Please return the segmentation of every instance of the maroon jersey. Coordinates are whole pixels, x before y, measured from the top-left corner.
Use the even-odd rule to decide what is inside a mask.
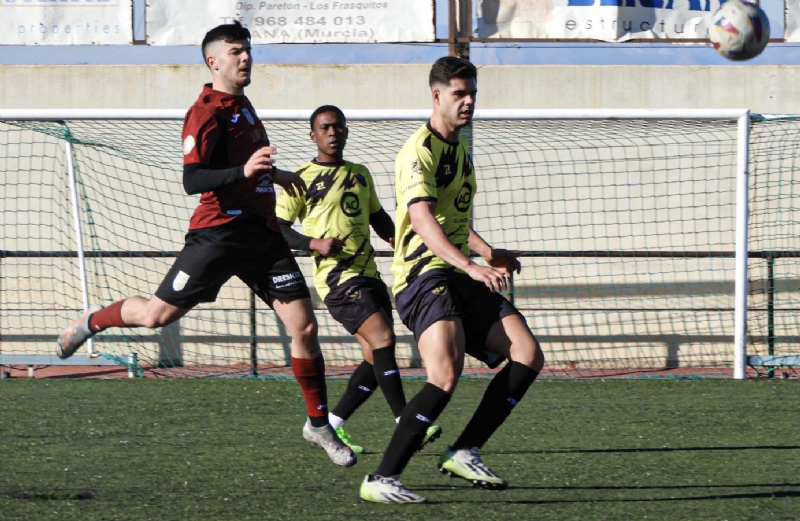
[[[199,164],[206,168],[221,169],[244,165],[256,150],[269,145],[267,133],[250,102],[245,95],[232,95],[214,90],[207,83],[199,97],[186,114],[182,134],[184,165]],[[271,172],[258,175],[203,193],[191,219],[189,229],[193,230],[220,226],[243,214],[264,216],[268,228],[280,233],[275,214],[275,194]]]

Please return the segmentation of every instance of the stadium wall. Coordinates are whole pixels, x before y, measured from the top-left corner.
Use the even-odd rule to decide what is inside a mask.
[[[795,87],[800,79],[800,67],[767,65],[693,66],[624,66],[580,65],[500,66],[480,66],[480,108],[748,108],[757,113],[800,113],[800,97],[796,96]],[[207,71],[202,65],[84,65],[74,66],[17,65],[0,67],[0,108],[187,108],[197,96],[201,84],[210,80]],[[362,64],[358,65],[256,65],[248,94],[256,107],[266,109],[312,109],[321,104],[332,103],[351,109],[416,109],[430,107],[426,86],[429,66],[425,64]]]

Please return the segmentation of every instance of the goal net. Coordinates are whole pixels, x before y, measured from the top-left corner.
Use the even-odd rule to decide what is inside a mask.
[[[539,339],[547,358],[547,377],[621,376],[744,376],[746,355],[791,355],[799,352],[796,322],[798,228],[792,172],[799,124],[793,118],[751,121],[749,202],[743,164],[748,143],[740,121],[745,111],[509,112],[480,112],[466,136],[470,140],[479,183],[473,227],[491,244],[522,251],[524,269],[508,294]],[[131,295],[151,296],[179,252],[197,197],[182,191],[181,112],[150,112],[18,114],[0,113],[0,200],[5,211],[0,212],[0,363],[52,363],[55,335],[88,305],[105,305]],[[141,370],[152,376],[270,377],[287,374],[291,341],[272,311],[235,278],[225,285],[215,303],[200,305],[175,324],[157,330],[112,328],[96,336],[88,349],[95,356],[125,365],[134,352]],[[350,132],[345,158],[369,166],[385,209],[394,215],[394,157],[404,142],[423,122],[428,112],[382,112],[346,111]],[[261,112],[281,168],[294,168],[315,156],[305,111]],[[359,344],[329,315],[311,287],[329,374],[344,375],[361,359]],[[410,374],[421,364],[411,333],[396,319],[398,363]],[[379,270],[391,286],[390,252],[376,236]],[[750,232],[750,321],[747,317],[746,241]],[[469,374],[489,373],[476,363],[468,362]],[[298,256],[310,283],[311,260]]]

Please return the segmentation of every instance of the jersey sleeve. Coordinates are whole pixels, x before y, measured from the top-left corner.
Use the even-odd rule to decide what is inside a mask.
[[[197,164],[210,165],[212,154],[220,136],[220,130],[215,117],[207,111],[191,107],[185,116],[182,134],[182,145],[184,157],[184,165]]]
[[[437,192],[434,159],[431,152],[419,143],[414,148],[410,149],[407,154],[398,159],[398,189],[403,192],[405,201],[408,206],[421,200],[437,200]]]

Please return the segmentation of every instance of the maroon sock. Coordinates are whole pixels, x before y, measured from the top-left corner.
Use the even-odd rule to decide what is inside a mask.
[[[92,314],[89,319],[89,327],[92,332],[99,332],[111,327],[122,327],[126,326],[122,319],[121,312],[122,306],[126,299],[123,299],[112,304]]]
[[[306,406],[307,414],[313,426],[321,426],[328,423],[327,414],[327,392],[325,380],[325,368],[323,355],[320,355],[313,359],[300,359],[291,357],[291,365],[294,375],[300,386],[305,400]]]

